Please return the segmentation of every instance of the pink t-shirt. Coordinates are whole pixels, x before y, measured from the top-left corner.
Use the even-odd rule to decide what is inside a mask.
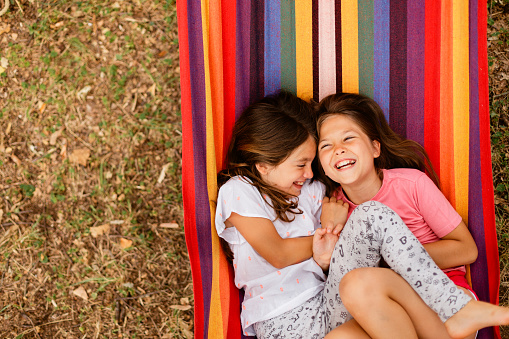
[[[381,188],[378,192],[371,200],[379,201],[394,210],[418,239],[423,244],[434,242],[445,236],[455,229],[460,223],[462,219],[440,190],[426,174],[416,169],[399,168],[395,169],[383,170],[383,180]],[[349,213],[357,206],[348,199],[340,187],[335,193],[336,197],[348,202],[350,206]]]

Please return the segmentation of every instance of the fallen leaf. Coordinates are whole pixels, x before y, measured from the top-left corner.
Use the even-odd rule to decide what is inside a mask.
[[[58,138],[59,137],[60,137],[64,129],[63,126],[62,128],[55,132],[51,134],[49,141],[50,145],[55,145]]]
[[[160,51],[157,55],[158,58],[162,58],[166,56],[167,55],[167,51],[165,50],[161,50],[163,51]]]
[[[85,86],[85,87],[81,89],[81,90],[77,92],[77,98],[80,100],[84,100],[85,97],[92,88],[91,86]]]
[[[73,294],[85,300],[88,300],[88,295],[86,291],[83,286],[81,286],[79,287],[73,291]]]
[[[186,311],[192,308],[192,306],[188,305],[171,305],[170,308],[177,310]]]
[[[167,163],[169,164],[164,165],[162,169],[159,177],[157,181],[158,183],[162,183],[163,179],[164,181],[166,171],[171,164],[172,163]]]
[[[87,165],[87,161],[90,155],[90,150],[87,148],[83,148],[81,149],[77,149],[73,150],[73,151],[69,157],[70,162],[78,163],[80,165],[85,166]]]
[[[91,227],[90,230],[90,234],[93,236],[91,237],[97,238],[97,237],[109,232],[110,228],[110,224],[108,223],[109,224],[104,224],[99,226]]]
[[[126,249],[132,246],[133,242],[134,241],[130,240],[124,238],[120,238],[120,245],[122,249]]]
[[[53,25],[50,25],[50,28],[55,29],[63,26],[64,24],[64,22],[62,21],[59,22]]]
[[[4,33],[9,33],[10,31],[10,25],[3,25],[1,26],[0,27],[0,35]]]
[[[43,113],[47,105],[46,103],[42,103],[39,108],[39,112],[42,113]]]
[[[16,165],[20,166],[21,165],[21,161],[16,155],[12,154],[10,155],[12,160],[16,163]]]
[[[0,66],[6,69],[7,68],[9,63],[7,58],[3,57],[1,57],[0,60]]]
[[[154,97],[155,97],[156,86],[155,82],[148,90],[149,93]]]
[[[161,223],[159,226],[159,227],[164,228],[170,228],[175,229],[179,228],[179,225],[177,223],[173,223],[173,222],[171,223]]]

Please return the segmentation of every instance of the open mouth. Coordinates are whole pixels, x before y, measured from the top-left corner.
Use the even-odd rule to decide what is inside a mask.
[[[296,181],[295,180],[294,185],[301,187],[302,187],[305,181]]]
[[[354,160],[344,160],[337,163],[336,163],[334,167],[337,169],[344,169],[350,167],[356,163],[356,161]]]

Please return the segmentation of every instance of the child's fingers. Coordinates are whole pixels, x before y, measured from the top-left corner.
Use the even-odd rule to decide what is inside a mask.
[[[336,228],[335,226],[332,232],[335,235],[339,235],[339,234],[342,230],[344,227],[344,225],[342,224],[338,224],[337,226],[336,224]]]
[[[329,201],[329,197],[324,197],[322,200],[322,204],[330,202]]]
[[[327,233],[327,229],[323,228],[319,228],[315,230],[315,237],[321,237]]]

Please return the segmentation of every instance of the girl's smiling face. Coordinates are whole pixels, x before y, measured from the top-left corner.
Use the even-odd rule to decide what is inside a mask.
[[[376,184],[376,191],[380,188],[381,182],[374,165],[374,159],[380,156],[380,143],[377,141],[372,141],[354,120],[347,116],[338,114],[327,118],[322,124],[320,128],[319,135],[318,154],[321,165],[326,175],[334,181],[340,184],[345,191],[356,190],[371,185]]]
[[[279,165],[273,166],[261,163],[256,165],[257,168],[262,178],[266,183],[294,196],[299,196],[304,183],[307,179],[311,179],[313,175],[311,164],[316,154],[316,141],[310,136],[303,144],[298,147],[281,163]]]

